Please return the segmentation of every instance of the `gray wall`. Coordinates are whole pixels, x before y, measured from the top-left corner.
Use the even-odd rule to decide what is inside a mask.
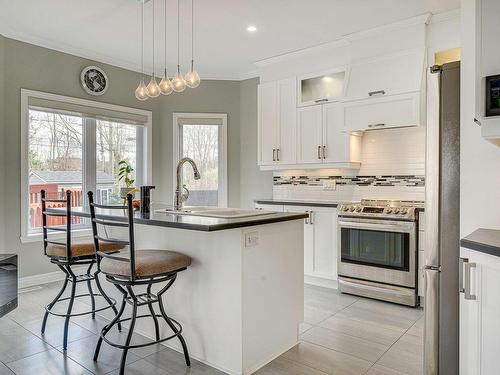
[[[254,206],[253,200],[257,198],[268,198],[272,197],[272,172],[261,172],[257,164],[257,117],[258,113],[257,108],[257,90],[259,78],[245,80],[240,82],[240,135],[241,139],[240,158],[240,206],[249,208]]]
[[[248,114],[250,110],[240,105],[240,82],[232,81],[203,81],[198,89],[142,102],[137,101],[133,94],[140,78],[138,73],[17,41],[0,36],[0,113],[4,114],[4,123],[0,115],[0,142],[4,142],[0,150],[0,200],[0,227],[5,227],[5,242],[0,251],[7,252],[17,252],[20,257],[20,267],[21,277],[48,272],[55,270],[42,255],[41,243],[21,244],[19,239],[20,233],[20,89],[25,88],[58,94],[95,100],[153,111],[153,182],[158,188],[155,199],[171,201],[172,191],[172,112],[220,112],[228,114],[228,156],[229,206],[240,206],[240,181],[254,180],[241,177],[240,168],[254,164],[254,169],[247,168],[252,174],[256,174],[256,151],[250,151],[245,142],[245,151],[241,155],[244,160],[243,165],[240,161],[240,108],[245,110],[244,123],[255,130],[255,135],[249,129],[245,129],[244,141],[256,136],[256,113],[255,98],[249,98],[252,94],[256,95],[256,84],[246,84],[241,93],[255,108],[255,115]],[[79,84],[79,76],[83,67],[95,64],[100,66],[107,72],[110,82],[109,90],[102,97],[93,98],[84,93]],[[245,200],[249,203],[252,192],[245,190]],[[254,197],[263,196],[259,191]],[[1,92],[2,86],[4,90],[3,98]],[[1,112],[4,105],[5,112]],[[265,196],[270,196],[267,191]]]

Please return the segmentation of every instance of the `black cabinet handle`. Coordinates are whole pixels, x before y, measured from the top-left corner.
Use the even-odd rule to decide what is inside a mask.
[[[321,103],[330,101],[326,98],[322,99],[318,99],[314,101],[316,103]]]
[[[372,124],[368,125],[368,128],[378,128],[385,127],[385,123],[380,123],[378,124]]]
[[[323,145],[323,159],[326,159],[326,147],[327,146]]]
[[[317,153],[317,158],[321,160],[321,146],[318,146]]]
[[[280,149],[278,149],[280,148],[276,149],[277,161],[280,161]]]
[[[273,148],[273,161],[276,161],[276,159],[275,155],[276,149]]]
[[[368,93],[369,96],[372,97],[370,96],[381,95],[385,95],[386,92],[383,90],[379,90],[375,91],[372,91]]]

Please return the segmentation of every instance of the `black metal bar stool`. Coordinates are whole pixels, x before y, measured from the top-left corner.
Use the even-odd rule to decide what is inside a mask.
[[[123,350],[120,367],[120,375],[124,374],[126,358],[129,349],[138,348],[163,342],[177,337],[182,345],[185,358],[186,365],[190,367],[190,360],[187,346],[182,334],[182,327],[179,322],[167,315],[161,296],[170,288],[176,279],[178,273],[187,269],[191,264],[191,258],[181,253],[158,249],[141,249],[136,251],[134,239],[134,216],[132,204],[132,194],[127,195],[126,206],[112,206],[96,204],[93,200],[93,192],[88,192],[92,225],[98,258],[102,258],[98,263],[99,270],[106,275],[106,279],[116,287],[123,295],[122,304],[116,316],[108,325],[103,328],[94,353],[94,361],[97,361],[101,345],[103,340],[110,345]],[[129,256],[116,255],[105,253],[100,250],[103,244],[110,243],[123,244],[123,240],[102,237],[99,233],[98,225],[121,227],[128,229]],[[151,318],[154,324],[156,340],[145,344],[132,345],[131,341],[136,321],[140,318]],[[114,325],[125,321],[130,321],[129,331],[124,344],[120,344],[109,340],[106,335]],[[173,332],[170,336],[160,338],[158,318],[163,318]],[[122,318],[126,303],[132,306],[132,316],[128,318]],[[166,282],[165,286],[156,294],[152,293],[151,289],[154,284]],[[149,314],[137,315],[137,311],[139,306],[148,306]],[[146,293],[136,294],[133,289],[134,286],[146,286]],[[113,210],[124,210],[127,216],[108,214]],[[96,215],[96,209],[107,209],[106,215]],[[156,313],[153,307],[153,303],[158,303],[160,314]]]
[[[61,289],[50,303],[46,305],[41,330],[41,334],[45,332],[48,314],[65,318],[63,337],[63,350],[67,349],[68,332],[69,322],[71,317],[91,314],[94,320],[96,312],[111,308],[117,313],[115,300],[107,296],[100,284],[98,276],[99,267],[92,274],[92,269],[97,260],[94,241],[90,238],[73,241],[71,234],[73,219],[71,211],[71,190],[63,193],[64,198],[47,198],[46,190],[41,190],[41,196],[44,254],[49,258],[51,263],[57,265],[66,276]],[[75,298],[90,297],[91,301],[91,309],[84,312],[72,313]],[[126,245],[111,243],[104,246],[101,251],[107,253],[116,253]],[[54,306],[61,301],[69,301],[66,313],[59,313],[53,310]],[[76,287],[81,281],[87,284],[88,293],[76,294]],[[72,266],[88,265],[86,272],[80,275],[74,274]],[[106,306],[96,309],[95,297],[102,297],[107,302]],[[51,234],[64,232],[65,240],[53,240]],[[69,282],[71,286],[71,292],[69,297],[61,298]],[[65,207],[65,212],[46,206],[50,203]],[[94,293],[92,287],[92,280],[96,285],[99,293]]]

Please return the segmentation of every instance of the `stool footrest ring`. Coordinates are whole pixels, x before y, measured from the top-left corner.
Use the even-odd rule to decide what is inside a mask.
[[[169,317],[170,321],[175,325],[178,330],[178,332],[165,338],[159,340],[153,341],[143,344],[130,345],[126,346],[124,345],[118,344],[107,339],[103,333],[107,326],[102,329],[100,336],[107,344],[120,349],[132,349],[144,347],[156,344],[170,340],[181,335],[182,331],[182,327],[180,323],[174,319]],[[143,318],[150,318],[153,316],[150,314],[145,314],[143,315],[136,316],[136,319]],[[113,324],[120,323],[131,320],[133,318],[126,318],[118,320]],[[161,314],[155,314],[156,317],[164,318]]]
[[[74,317],[79,316],[86,315],[102,311],[111,308],[116,305],[116,300],[111,297],[107,297],[111,300],[112,304],[103,307],[98,309],[85,311],[86,312],[68,314],[64,313],[57,313],[50,310],[58,303],[67,300],[71,300],[71,296],[57,300],[50,309],[50,304],[45,305],[45,310],[50,314],[55,316],[64,317]],[[85,294],[75,295],[74,298],[87,297],[91,296],[90,292]],[[103,295],[98,293],[92,293],[92,296],[97,297],[101,297],[105,299]]]

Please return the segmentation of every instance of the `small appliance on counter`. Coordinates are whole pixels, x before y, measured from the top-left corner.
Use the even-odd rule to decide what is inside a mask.
[[[140,189],[140,211],[141,215],[146,215],[150,213],[151,199],[151,190],[156,188],[154,187],[156,186],[141,186]]]
[[[17,255],[13,254],[0,254],[0,317],[15,309],[18,305],[18,270],[17,263],[18,265]]]
[[[359,203],[340,204],[338,211],[338,236],[340,255],[338,260],[339,290],[346,293],[412,306],[418,306],[417,287],[417,234],[418,208],[423,206],[423,202],[417,201],[363,200]]]

